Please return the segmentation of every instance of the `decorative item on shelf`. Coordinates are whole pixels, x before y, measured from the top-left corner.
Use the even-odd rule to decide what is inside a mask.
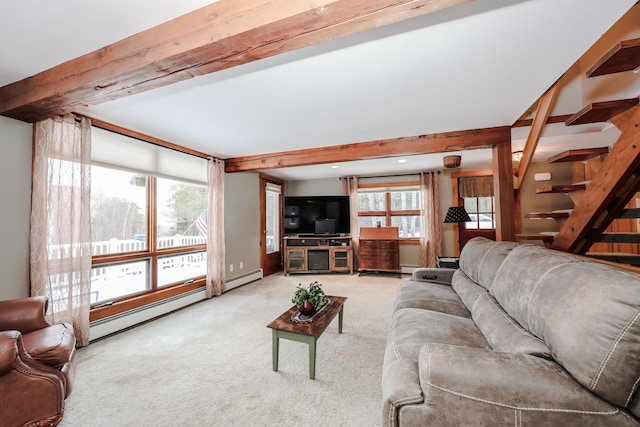
[[[310,316],[327,303],[327,298],[319,282],[315,281],[310,283],[308,288],[303,287],[301,283],[298,285],[291,302],[297,306],[300,313],[306,316]]]
[[[453,206],[448,208],[448,210],[443,223],[451,223],[470,222],[471,218],[463,206]]]
[[[460,167],[461,163],[461,154],[455,154],[453,155],[444,155],[443,158],[443,164],[445,168],[455,168]]]

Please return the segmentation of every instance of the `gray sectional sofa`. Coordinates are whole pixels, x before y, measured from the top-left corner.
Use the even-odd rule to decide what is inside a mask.
[[[388,337],[382,374],[383,426],[623,426],[640,425],[640,275],[537,246],[475,238],[464,247],[460,259],[460,270],[418,269],[398,287],[391,328]]]

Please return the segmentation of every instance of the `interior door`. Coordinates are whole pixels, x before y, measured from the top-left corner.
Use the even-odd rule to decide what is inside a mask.
[[[261,265],[264,277],[276,273],[282,269],[282,228],[283,182],[275,178],[261,175],[260,180],[260,207],[261,211],[260,216],[260,223],[261,237],[260,241],[261,255]]]

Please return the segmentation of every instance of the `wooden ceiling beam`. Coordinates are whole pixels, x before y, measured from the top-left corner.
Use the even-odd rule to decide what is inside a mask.
[[[319,43],[463,4],[472,0],[339,0],[319,2],[310,2],[302,0],[221,0],[214,3],[92,52],[71,60],[35,75],[0,88],[0,114],[20,120],[30,122],[75,111],[82,107],[95,105],[184,80]]]
[[[234,172],[264,170],[268,169],[332,163],[411,155],[427,154],[469,150],[473,149],[490,148],[510,141],[511,135],[509,126],[450,132],[388,139],[341,145],[239,157],[225,159],[225,172]]]

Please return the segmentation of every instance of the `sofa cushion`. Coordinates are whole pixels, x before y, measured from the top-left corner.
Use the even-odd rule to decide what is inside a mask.
[[[640,390],[636,389],[636,391],[629,404],[628,407],[629,412],[630,412],[637,417],[640,417]]]
[[[471,310],[480,294],[486,293],[486,289],[480,286],[474,282],[466,275],[462,269],[458,269],[452,279],[452,288],[468,309]]]
[[[554,359],[564,367],[577,381],[597,395],[618,406],[625,407],[629,405],[640,375],[640,279],[640,275],[588,261],[566,254],[531,245],[523,245],[514,249],[505,260],[498,272],[490,292],[505,310],[524,327],[547,344]]]
[[[423,398],[419,380],[418,361],[420,350],[425,343],[441,343],[489,349],[490,347],[471,319],[423,309],[413,308],[403,308],[394,313],[385,352],[382,377],[383,417],[389,424],[394,425],[397,419],[398,412],[403,405],[422,402]]]
[[[484,337],[471,319],[439,312],[414,308],[405,308],[397,311],[393,316],[392,324],[387,343],[385,359],[389,361],[396,359],[406,359],[417,360],[420,349],[425,343],[445,343],[455,345],[466,345],[472,347],[491,348]]]
[[[22,335],[25,349],[30,356],[44,364],[54,367],[59,367],[70,361],[75,350],[75,336],[70,325],[65,323],[60,323]]]
[[[472,317],[478,327],[494,350],[500,352],[525,354],[547,358],[551,357],[550,350],[541,340],[525,330],[501,308],[494,298],[485,291],[478,297],[476,302],[472,309]]]
[[[402,282],[399,286],[396,293],[393,312],[403,308],[418,308],[436,311],[464,317],[471,317],[471,314],[451,287],[451,286],[427,282],[417,282],[410,280]]]
[[[525,328],[540,337],[540,336],[531,330],[531,300],[537,289],[543,283],[549,283],[561,285],[556,279],[556,274],[570,264],[579,262],[579,258],[561,252],[553,251],[533,245],[521,245],[513,250],[504,261],[497,273],[490,293],[509,314],[513,318]]]
[[[401,424],[416,426],[510,426],[632,426],[638,424],[617,408],[598,398],[578,384],[571,376],[553,361],[522,354],[499,353],[482,349],[440,344],[428,344],[422,348],[419,358],[420,377],[425,403],[421,405],[413,405],[400,413]]]
[[[470,279],[484,288],[489,289],[492,284],[497,271],[504,260],[509,253],[517,244],[513,242],[497,242],[481,237],[476,237],[467,242],[462,251],[460,257],[460,267]]]

